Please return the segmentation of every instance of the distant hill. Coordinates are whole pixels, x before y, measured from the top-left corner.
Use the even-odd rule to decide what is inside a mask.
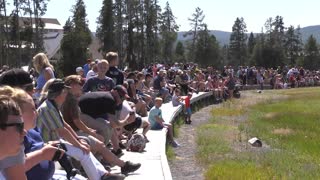
[[[229,44],[229,40],[231,32],[222,31],[218,30],[212,30],[211,29],[210,34],[215,36],[218,41],[221,47],[222,46],[226,44]],[[182,32],[178,32],[177,40],[182,42],[187,40],[191,40],[192,36],[191,35],[189,36],[183,37],[183,35],[187,32],[183,31],[180,31]]]
[[[300,29],[300,31],[302,35],[302,41],[305,43],[311,34],[312,35],[316,38],[316,39],[319,44],[320,44],[320,25],[317,25],[313,26],[308,26]],[[209,32],[211,33],[209,34],[213,34],[216,38],[221,46],[226,45],[224,44],[229,44],[229,40],[231,32],[221,31],[217,30],[213,30]],[[178,35],[177,40],[179,41],[183,41],[190,40],[192,36],[183,37],[183,34],[187,33],[184,31],[180,31],[182,32],[178,32]]]

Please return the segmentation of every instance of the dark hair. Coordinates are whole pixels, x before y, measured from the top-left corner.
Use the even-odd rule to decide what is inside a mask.
[[[7,71],[2,74],[1,73],[0,80],[0,85],[8,85],[14,87],[22,87],[22,86],[27,84],[31,84],[33,81],[31,78],[29,73],[21,69],[19,69],[15,68]]]
[[[5,124],[8,120],[9,115],[21,115],[20,107],[18,105],[13,99],[8,96],[4,95],[1,95],[0,98],[0,124]]]

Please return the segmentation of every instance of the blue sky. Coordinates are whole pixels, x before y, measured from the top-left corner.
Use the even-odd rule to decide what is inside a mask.
[[[163,8],[166,2],[168,1],[176,18],[177,25],[180,25],[180,30],[189,30],[190,27],[188,19],[195,10],[196,7],[200,7],[204,11],[205,17],[204,22],[207,23],[210,30],[216,30],[231,31],[233,23],[237,17],[243,17],[247,25],[247,31],[260,32],[266,21],[269,17],[274,17],[278,15],[282,16],[286,27],[292,25],[296,27],[299,25],[302,27],[313,25],[320,25],[320,20],[319,16],[320,0],[294,0],[223,0],[159,0],[159,4]],[[77,0],[50,0],[48,6],[48,11],[44,17],[57,18],[63,26],[68,17],[72,15],[70,10]],[[87,18],[89,21],[89,27],[91,31],[95,31],[97,26],[96,21],[97,18],[102,5],[102,0],[84,0],[87,8]]]

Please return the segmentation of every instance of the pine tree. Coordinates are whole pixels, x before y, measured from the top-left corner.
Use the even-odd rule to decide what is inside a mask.
[[[204,29],[200,31],[196,45],[195,57],[197,61],[200,65],[204,67],[210,65],[219,66],[219,44],[218,44],[214,35],[210,36],[209,31],[206,24],[204,24]]]
[[[195,9],[195,13],[192,14],[192,18],[188,18],[188,19],[190,22],[191,28],[188,32],[184,34],[185,37],[189,35],[191,35],[192,36],[191,43],[188,47],[188,59],[192,61],[196,60],[195,59],[194,52],[195,46],[197,39],[198,31],[202,30],[204,26],[203,19],[204,21],[205,15],[203,15],[203,10],[202,10],[198,7]]]
[[[161,37],[162,53],[162,58],[167,61],[172,62],[173,58],[173,46],[177,38],[177,35],[178,27],[175,21],[175,18],[170,7],[169,3],[167,2],[161,17],[161,21],[160,32]]]
[[[248,41],[247,48],[248,46],[248,54],[249,56],[252,55],[255,44],[255,38],[253,33],[251,32],[249,36]]]
[[[97,20],[98,26],[96,35],[102,43],[102,45],[101,49],[104,55],[107,52],[112,51],[116,51],[115,47],[115,43],[114,28],[113,5],[112,0],[104,0],[103,3],[102,7],[100,11],[100,15]]]
[[[284,45],[286,53],[287,59],[289,59],[289,62],[287,62],[291,65],[296,65],[296,62],[300,55],[302,50],[302,43],[301,39],[300,28],[295,29],[293,26],[290,26],[286,32],[285,35],[285,40]]]
[[[88,57],[87,49],[91,42],[91,33],[88,27],[88,24],[86,18],[86,14],[85,5],[83,0],[77,0],[76,5],[72,8],[73,15],[71,23],[69,18],[65,25],[63,29],[70,30],[70,32],[66,32],[62,40],[61,46],[62,54],[62,60],[60,66],[65,76],[67,75],[74,74],[75,68],[83,65]]]
[[[180,41],[178,41],[178,42],[175,49],[175,61],[181,62],[185,62],[185,49],[182,42]]]
[[[315,39],[312,34],[308,39],[306,45],[305,43],[304,52],[305,54],[304,63],[303,63],[305,68],[308,69],[314,70],[319,68],[320,66],[320,57],[318,45],[316,39]]]
[[[232,65],[242,65],[246,64],[247,54],[247,45],[246,47],[247,38],[246,31],[247,33],[246,25],[243,18],[237,18],[232,28],[232,32],[230,36],[229,51],[230,49],[231,61]]]

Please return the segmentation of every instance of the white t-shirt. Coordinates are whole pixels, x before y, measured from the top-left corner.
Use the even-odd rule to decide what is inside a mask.
[[[131,111],[133,111],[127,100],[124,100],[122,104],[122,107],[120,115],[120,120],[124,120],[128,115]]]
[[[89,70],[87,74],[86,79],[87,80],[90,78],[95,77],[97,75],[93,70]]]

